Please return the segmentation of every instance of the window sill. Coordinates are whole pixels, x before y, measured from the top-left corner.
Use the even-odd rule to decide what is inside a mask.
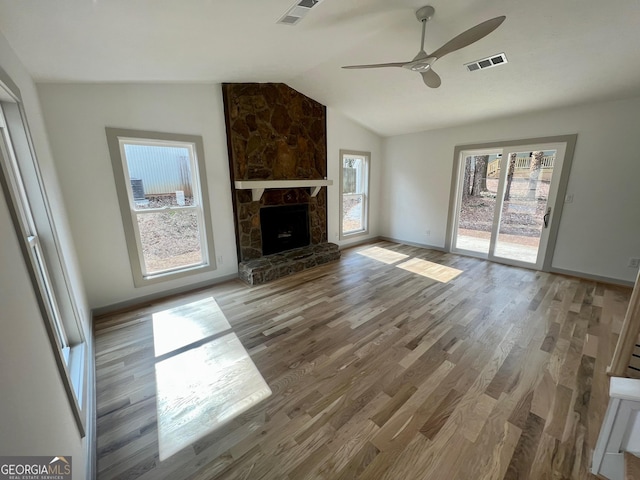
[[[345,233],[341,233],[339,238],[341,239],[339,240],[349,240],[349,239],[368,235],[369,233],[368,229],[366,230],[362,230],[351,232]]]
[[[134,284],[136,288],[159,283],[176,279],[183,278],[188,276],[215,270],[217,269],[215,262],[209,262],[209,263],[165,272],[134,278]]]

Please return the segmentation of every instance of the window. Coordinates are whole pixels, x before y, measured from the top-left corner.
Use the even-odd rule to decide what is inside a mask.
[[[340,184],[342,201],[340,202],[341,208],[340,238],[343,239],[352,236],[368,233],[368,201],[370,153],[341,150],[341,179]]]
[[[139,286],[215,268],[212,231],[208,203],[208,195],[206,187],[202,137],[106,128],[107,136],[135,285]]]
[[[57,344],[63,354],[64,360],[68,364],[70,351],[69,344],[55,296],[53,290],[52,283],[48,272],[39,238],[21,174],[7,128],[4,112],[0,108],[0,129],[1,133],[0,152],[3,162],[4,174],[8,189],[12,195],[12,202],[23,241],[27,247],[27,252],[34,269],[36,283],[44,301],[44,305],[48,315],[52,322]]]
[[[82,411],[85,375],[85,340],[79,314],[62,256],[54,222],[37,161],[26,124],[18,90],[0,70],[0,182],[11,214],[13,226],[16,232],[49,340],[54,350],[54,357],[81,436],[85,435],[84,415]]]

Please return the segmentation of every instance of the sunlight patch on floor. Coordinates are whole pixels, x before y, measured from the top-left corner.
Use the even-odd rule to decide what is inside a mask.
[[[364,250],[358,251],[357,253],[364,256],[377,260],[386,264],[391,264],[399,261],[408,258],[408,255],[399,253],[392,250],[387,249],[379,247],[371,247]]]
[[[159,456],[162,461],[222,426],[232,421],[253,406],[270,396],[272,392],[229,324],[214,299],[210,297],[182,306],[166,310],[153,315],[155,357],[161,357],[155,366],[157,396],[156,400]]]
[[[413,258],[401,264],[397,265],[397,267],[415,273],[442,283],[447,283],[460,275],[464,271],[417,258]]]
[[[231,326],[213,298],[210,297],[181,306],[152,314],[154,338],[154,349],[156,358],[209,337],[231,329]]]

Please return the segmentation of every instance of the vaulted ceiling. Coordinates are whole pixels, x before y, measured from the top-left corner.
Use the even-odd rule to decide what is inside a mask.
[[[293,0],[0,0],[0,30],[37,82],[283,82],[382,135],[392,135],[478,121],[484,119],[575,104],[640,95],[640,2],[636,0],[595,1],[587,0],[323,0],[296,26],[279,25],[275,22],[294,4]],[[419,50],[421,28],[414,11],[427,2],[437,11],[427,26],[426,49],[430,53],[461,32],[489,18],[506,15],[506,20],[497,30],[477,43],[439,59],[434,68],[443,79],[440,89],[426,88],[419,75],[406,69],[344,70],[341,65],[405,61],[411,60]],[[467,71],[463,64],[502,52],[508,57],[507,65],[474,72]]]

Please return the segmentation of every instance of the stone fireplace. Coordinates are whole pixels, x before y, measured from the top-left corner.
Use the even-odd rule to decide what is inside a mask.
[[[326,149],[326,107],[283,84],[222,84],[231,177],[236,238],[241,278],[251,284],[264,282],[296,271],[339,258],[338,246],[327,242],[327,212],[326,189],[320,185],[330,184],[326,179],[327,166]]]

